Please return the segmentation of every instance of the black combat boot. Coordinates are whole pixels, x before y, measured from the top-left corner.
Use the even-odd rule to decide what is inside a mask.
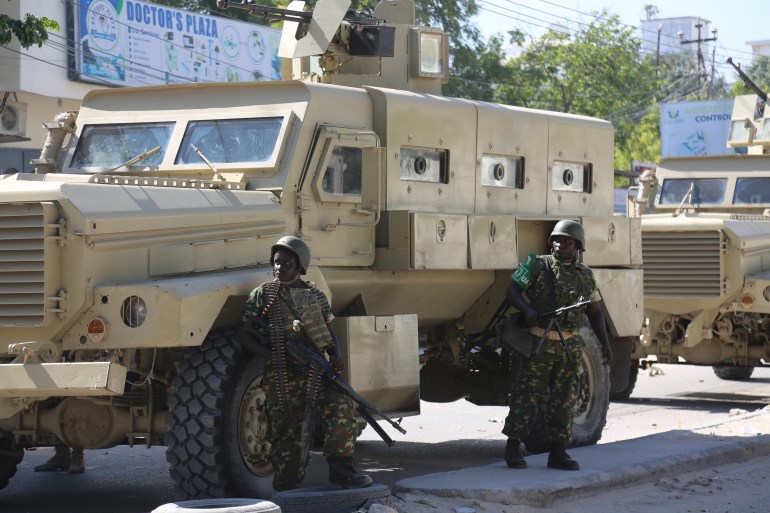
[[[527,468],[527,464],[520,451],[520,440],[515,438],[508,438],[504,455],[506,463],[509,468],[525,469]]]
[[[70,467],[71,461],[71,455],[69,447],[61,445],[55,445],[55,454],[50,459],[43,463],[34,467],[34,472],[45,472],[61,470],[66,470]]]
[[[68,473],[73,474],[80,474],[85,472],[84,457],[84,453],[82,448],[73,448],[71,454],[71,462],[68,468]]]
[[[566,452],[564,444],[552,443],[551,446],[547,464],[547,467],[562,470],[579,470],[580,468],[579,463],[571,458]]]
[[[355,472],[354,462],[352,457],[337,457],[335,458],[328,458],[329,472],[329,479],[330,483],[333,487],[350,488],[362,488],[372,483],[371,477],[364,474],[359,474]]]

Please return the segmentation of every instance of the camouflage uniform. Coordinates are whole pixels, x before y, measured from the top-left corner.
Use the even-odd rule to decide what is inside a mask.
[[[286,356],[286,386],[282,386],[273,361],[266,361],[263,383],[266,391],[266,401],[269,424],[267,437],[271,444],[271,460],[275,471],[273,485],[276,490],[294,489],[304,478],[304,456],[301,444],[301,431],[308,394],[308,377],[306,368]],[[313,283],[301,280],[294,284],[281,286],[276,302],[282,310],[284,334],[293,337],[299,336],[292,328],[293,321],[300,320],[304,326],[302,334],[320,348],[330,347],[333,342],[326,324],[333,319],[327,298]],[[341,394],[326,380],[322,380],[315,403],[314,414],[319,417],[325,434],[324,457],[353,457],[357,428],[353,405],[349,398]],[[265,289],[267,284],[263,284],[251,293],[243,308],[241,320],[248,322],[250,317],[262,315],[266,299]]]
[[[528,359],[521,357],[514,359],[512,372],[513,376],[509,412],[502,432],[510,438],[521,439],[525,438],[535,420],[541,395],[550,387],[550,393],[546,421],[547,436],[551,442],[566,445],[570,442],[578,390],[578,373],[584,341],[578,332],[584,321],[584,308],[568,311],[558,321],[564,335],[566,349],[574,358],[569,358],[560,340],[545,340],[539,352]],[[520,268],[512,277],[526,292],[532,307],[542,314],[574,303],[582,296],[593,302],[601,300],[591,270],[576,260],[569,265],[565,265],[552,255],[533,256],[528,263],[529,271]],[[554,302],[551,301],[547,275],[546,259],[549,259],[553,274]],[[532,341],[538,341],[539,337],[529,334]],[[541,321],[541,327],[545,328],[548,321]]]

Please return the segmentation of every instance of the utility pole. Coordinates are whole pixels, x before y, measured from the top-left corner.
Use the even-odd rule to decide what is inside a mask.
[[[705,64],[701,48],[701,43],[717,40],[717,29],[715,28],[711,30],[712,36],[711,38],[701,38],[701,29],[703,26],[699,19],[697,24],[695,26],[697,29],[698,34],[697,39],[689,40],[684,40],[684,33],[681,31],[677,32],[680,39],[680,44],[684,45],[687,44],[697,43],[697,54],[699,74],[698,75],[698,84],[700,87],[700,77],[702,73],[705,77]]]
[[[656,59],[655,68],[656,78],[658,77],[659,69],[660,47],[661,34],[663,26],[662,23],[658,25],[657,35],[656,54]]]

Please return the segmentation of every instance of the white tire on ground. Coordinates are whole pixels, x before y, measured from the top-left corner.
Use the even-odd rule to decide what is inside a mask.
[[[170,503],[160,506],[152,511],[152,513],[281,513],[281,508],[272,502],[258,499],[224,498],[218,499],[207,499],[184,501]]]

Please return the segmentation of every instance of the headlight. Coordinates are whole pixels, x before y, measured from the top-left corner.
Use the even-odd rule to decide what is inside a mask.
[[[129,296],[123,301],[121,309],[121,317],[124,323],[129,327],[134,328],[142,325],[146,318],[147,313],[146,309],[146,305],[143,299],[137,296]]]

